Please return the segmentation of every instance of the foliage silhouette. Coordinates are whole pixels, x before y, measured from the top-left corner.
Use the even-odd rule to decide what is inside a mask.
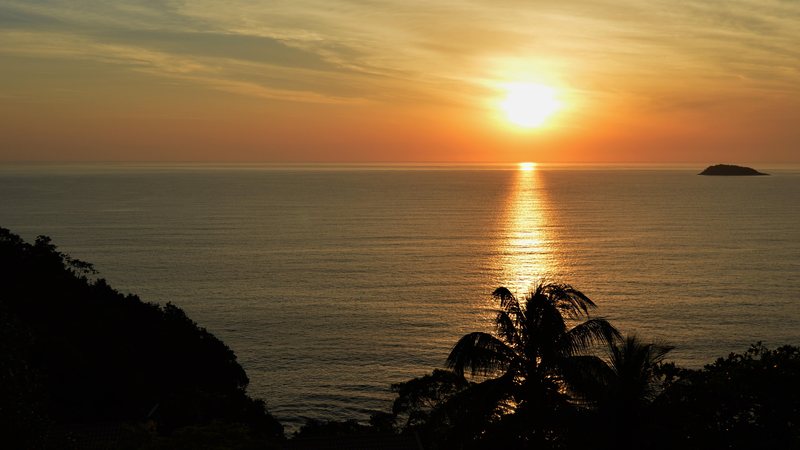
[[[410,429],[434,422],[442,422],[449,423],[448,417],[439,417],[433,420],[432,415],[448,414],[442,407],[456,395],[469,387],[470,383],[462,377],[450,371],[435,369],[431,374],[409,380],[405,382],[392,385],[392,390],[397,393],[397,397],[393,403],[392,412],[394,416],[400,420],[402,429]]]
[[[457,342],[447,359],[447,365],[461,376],[468,370],[471,374],[494,377],[480,384],[487,394],[495,394],[489,421],[523,420],[532,424],[519,439],[541,443],[555,439],[554,430],[558,427],[559,415],[569,412],[569,392],[571,377],[582,366],[599,364],[599,359],[589,353],[593,345],[611,342],[620,335],[606,319],[589,317],[589,311],[597,306],[587,297],[570,285],[542,281],[520,301],[507,289],[502,287],[495,290],[493,296],[501,303],[495,320],[496,335],[480,332],[468,333]],[[510,412],[514,412],[514,420],[506,417]],[[569,327],[569,321],[576,322],[575,326]]]
[[[478,384],[466,380],[463,376],[447,370],[436,369],[431,374],[393,385],[392,389],[398,394],[393,404],[393,416],[401,423],[400,428],[403,433],[417,433],[426,444],[426,448],[462,448],[469,445],[476,440],[476,431],[484,430],[493,419],[493,413],[498,397],[503,393],[497,393],[497,385],[490,382]]]
[[[45,410],[46,397],[40,372],[30,365],[30,361],[35,357],[32,333],[4,310],[0,310],[0,434],[11,447],[26,448],[38,448],[44,445],[44,436],[49,425]]]
[[[4,275],[0,290],[0,314],[4,327],[15,326],[13,335],[3,334],[3,347],[15,350],[1,354],[3,367],[25,367],[24,371],[3,372],[3,385],[23,384],[43,399],[31,414],[57,424],[143,420],[151,411],[161,433],[184,426],[207,423],[213,420],[245,424],[254,433],[273,438],[282,437],[282,426],[266,411],[264,403],[246,396],[247,376],[231,350],[221,341],[189,319],[181,309],[171,303],[164,306],[143,302],[134,295],[123,295],[110,287],[103,279],[96,279],[91,265],[59,252],[47,237],[39,237],[30,245],[8,230],[0,227],[0,272]],[[4,422],[14,416],[4,404],[2,412]],[[13,402],[19,408],[22,399]]]
[[[656,415],[651,423],[657,425],[654,432],[662,437],[650,447],[662,449],[672,448],[695,449],[721,448],[736,449],[775,449],[800,448],[800,389],[797,383],[800,378],[800,348],[793,346],[782,346],[773,351],[758,342],[742,354],[731,353],[727,358],[721,358],[701,370],[681,369],[669,363],[660,369],[665,378],[664,391],[654,403]]]
[[[621,339],[616,339],[609,343],[605,357],[598,363],[584,365],[579,376],[573,377],[574,392],[587,410],[583,412],[583,417],[586,422],[580,426],[586,430],[594,430],[588,435],[592,445],[612,449],[629,449],[642,448],[650,436],[643,432],[647,427],[647,422],[651,420],[651,404],[658,396],[663,378],[659,369],[666,356],[673,348],[664,344],[646,343],[634,335]]]
[[[600,400],[600,407],[606,409],[635,410],[654,399],[658,393],[655,383],[657,379],[657,368],[664,360],[673,347],[667,345],[654,343],[643,343],[636,335],[630,335],[623,340],[610,343],[608,359],[608,371],[601,377],[604,387]]]
[[[773,351],[758,344],[742,355],[733,354],[701,370],[681,369],[663,361],[673,347],[630,336],[622,338],[611,325],[601,319],[587,317],[594,304],[575,289],[563,284],[541,283],[520,302],[503,287],[493,293],[502,305],[496,320],[497,334],[471,333],[459,340],[447,360],[452,371],[436,369],[430,374],[391,386],[397,395],[391,411],[401,434],[419,436],[427,449],[588,449],[711,449],[715,448],[758,449],[800,448],[800,391],[795,380],[800,379],[800,348],[786,346]],[[376,428],[350,421],[309,423],[304,432],[310,436],[343,436],[377,432]],[[466,373],[482,376],[475,382],[463,377]]]

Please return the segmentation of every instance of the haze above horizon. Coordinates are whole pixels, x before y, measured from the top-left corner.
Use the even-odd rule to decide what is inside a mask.
[[[0,161],[187,161],[300,163],[305,162],[535,162],[546,163],[800,162],[800,49],[800,3],[775,0],[701,1],[589,1],[524,3],[514,0],[457,2],[304,0],[263,2],[236,0],[224,4],[202,0],[185,3],[155,0],[134,4],[78,0],[6,1],[0,7]]]

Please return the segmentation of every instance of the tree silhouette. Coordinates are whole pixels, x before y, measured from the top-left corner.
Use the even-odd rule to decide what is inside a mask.
[[[588,297],[570,285],[542,281],[520,301],[507,289],[502,286],[493,292],[492,296],[501,302],[495,319],[496,335],[480,332],[468,333],[457,342],[447,359],[447,365],[458,374],[482,375],[491,378],[478,386],[490,383],[492,392],[496,392],[495,419],[512,420],[524,420],[532,425],[526,432],[533,433],[521,438],[533,441],[551,440],[555,435],[552,430],[560,413],[568,411],[570,380],[580,367],[597,364],[598,358],[588,353],[593,345],[608,343],[620,335],[606,319],[590,317],[589,310],[597,307]],[[513,411],[515,419],[504,417]]]
[[[635,412],[654,399],[658,393],[656,368],[673,348],[664,344],[650,343],[644,343],[633,334],[620,341],[613,342],[609,348],[607,372],[603,376],[604,390],[600,399],[600,407],[604,408]]]
[[[91,265],[59,252],[47,237],[40,237],[31,245],[8,230],[0,227],[0,312],[1,326],[15,331],[1,334],[10,338],[1,345],[0,367],[15,368],[11,371],[0,370],[0,381],[20,392],[18,403],[31,398],[44,400],[33,402],[22,412],[31,417],[44,417],[58,427],[79,423],[143,421],[148,415],[157,422],[159,431],[170,431],[180,427],[219,421],[243,424],[256,433],[275,438],[282,437],[282,427],[265,409],[264,402],[247,396],[248,377],[231,349],[209,332],[195,323],[178,307],[168,303],[164,306],[143,302],[135,295],[124,295],[110,287],[103,279],[97,279]],[[10,423],[17,413],[0,407],[0,422]]]
[[[435,369],[431,374],[392,385],[392,390],[397,393],[397,397],[393,403],[392,413],[400,422],[401,429],[410,430],[425,425],[430,425],[434,422],[445,422],[445,425],[450,425],[450,418],[446,416],[449,411],[442,407],[460,392],[468,388],[470,383],[463,378],[450,371]],[[439,415],[446,415],[440,419]]]
[[[598,359],[583,366],[579,376],[573,377],[574,392],[592,409],[590,424],[595,430],[588,439],[595,445],[605,448],[625,449],[630,448],[641,448],[644,442],[650,438],[646,432],[647,424],[651,419],[650,405],[660,392],[661,380],[659,369],[665,357],[674,348],[662,344],[642,342],[638,337],[632,335],[621,339],[615,339],[609,343],[606,357],[602,360]]]
[[[666,375],[665,389],[653,404],[656,415],[652,422],[659,439],[650,447],[660,449],[706,449],[715,448],[738,449],[779,449],[800,448],[800,389],[797,384],[800,377],[800,347],[786,345],[771,350],[759,342],[743,353],[732,353],[725,358],[721,358],[699,370],[678,368],[668,363],[661,369]]]

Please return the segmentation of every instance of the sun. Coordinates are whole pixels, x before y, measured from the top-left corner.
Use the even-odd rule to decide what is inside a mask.
[[[542,126],[562,105],[557,97],[555,89],[544,85],[528,83],[515,83],[506,85],[506,97],[499,105],[505,113],[509,121],[516,125],[526,128],[534,128]]]

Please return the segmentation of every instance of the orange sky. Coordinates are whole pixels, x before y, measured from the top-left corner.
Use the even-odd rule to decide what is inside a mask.
[[[78,0],[4,1],[0,6],[0,161],[447,162],[800,162],[800,3],[776,0],[594,1],[423,1],[249,0],[180,2],[151,0],[132,4]],[[510,123],[498,107],[509,83],[537,83],[554,88],[562,107],[539,128],[524,129]]]

